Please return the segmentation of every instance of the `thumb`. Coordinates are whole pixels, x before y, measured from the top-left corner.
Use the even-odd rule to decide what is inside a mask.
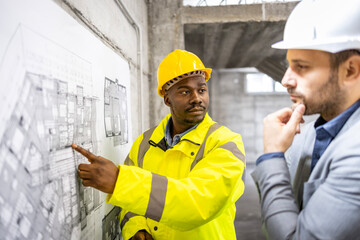
[[[294,130],[295,132],[298,127],[301,121],[302,121],[302,117],[305,111],[305,106],[303,104],[299,104],[294,110],[287,124],[286,124],[289,128]]]

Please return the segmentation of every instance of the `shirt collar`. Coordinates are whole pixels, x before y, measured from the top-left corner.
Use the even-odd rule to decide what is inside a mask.
[[[165,138],[166,142],[169,147],[172,147],[178,143],[185,134],[195,129],[198,125],[198,124],[195,125],[184,132],[176,135],[175,134],[174,138],[171,138],[171,131],[173,127],[172,117],[170,117],[166,125],[165,132]]]
[[[316,121],[314,125],[315,129],[319,129],[320,127],[327,131],[333,138],[337,135],[350,117],[360,106],[360,99],[357,101],[351,106],[342,113],[333,119],[328,122],[325,120],[320,116]]]

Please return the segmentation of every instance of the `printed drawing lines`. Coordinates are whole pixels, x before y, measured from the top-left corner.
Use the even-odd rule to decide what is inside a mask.
[[[27,29],[20,27],[13,38],[15,42],[11,43],[2,63],[10,68],[2,68],[0,76],[9,76],[8,91],[2,90],[0,95],[6,109],[1,112],[0,118],[4,124],[0,137],[0,237],[6,239],[72,239],[74,234],[76,238],[85,235],[94,237],[95,223],[92,213],[103,204],[99,191],[85,188],[81,184],[76,172],[77,164],[88,161],[75,153],[70,146],[74,141],[96,152],[95,138],[96,112],[96,99],[90,96],[92,86],[91,79],[91,65],[87,62]],[[80,229],[80,234],[74,233]]]
[[[127,105],[127,101],[126,90],[125,86],[119,84],[117,80],[113,81],[105,77],[104,88],[104,115],[105,129],[106,137],[114,137],[114,145],[124,144],[128,142],[128,126]]]
[[[9,239],[25,238],[34,239],[38,238],[71,239],[71,229],[80,222],[82,226],[86,226],[86,215],[100,204],[99,200],[98,191],[84,190],[80,183],[76,181],[76,165],[80,158],[74,159],[74,155],[70,145],[76,138],[89,147],[92,143],[91,132],[87,128],[92,124],[91,109],[91,99],[64,93],[66,89],[63,82],[41,75],[30,73],[26,73],[21,96],[7,124],[7,129],[0,143],[0,185],[2,190],[0,194],[0,208],[3,213],[0,219],[0,232]],[[84,206],[85,211],[81,211]]]

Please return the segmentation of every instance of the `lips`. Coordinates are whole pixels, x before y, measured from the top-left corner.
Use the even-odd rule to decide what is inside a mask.
[[[204,111],[206,109],[203,107],[193,107],[189,109],[188,108],[187,112],[194,113],[199,113]]]
[[[287,90],[290,97],[291,101],[296,102],[297,99],[301,98],[301,95],[300,95],[296,93],[294,88],[288,88]]]
[[[290,95],[290,97],[291,101],[296,102],[296,101],[298,98],[298,96],[294,95]]]

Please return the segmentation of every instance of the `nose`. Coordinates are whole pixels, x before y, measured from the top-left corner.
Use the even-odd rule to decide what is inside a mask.
[[[202,103],[202,101],[200,93],[196,91],[192,91],[190,100],[190,104],[197,104]]]
[[[297,83],[296,84],[295,73],[290,69],[292,68],[288,67],[283,77],[281,82],[284,87],[289,88],[295,88]]]

